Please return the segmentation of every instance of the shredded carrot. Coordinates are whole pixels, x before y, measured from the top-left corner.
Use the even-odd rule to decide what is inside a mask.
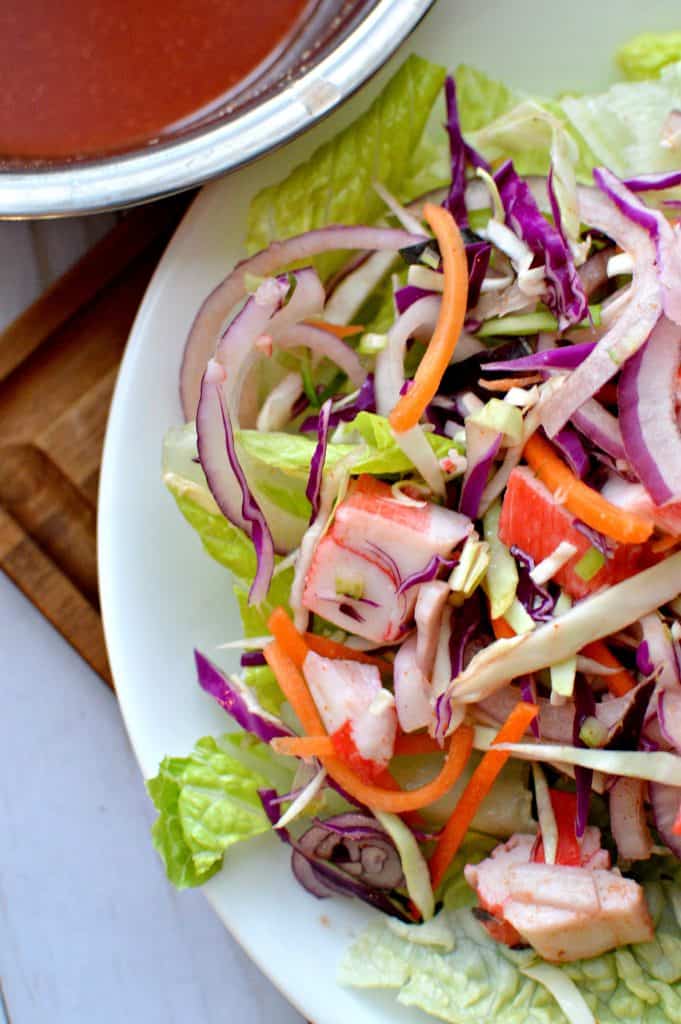
[[[334,335],[338,338],[342,339],[355,336],[363,332],[365,328],[361,325],[339,325],[323,320],[311,319],[305,322],[310,325],[324,330]]]
[[[480,378],[477,385],[489,391],[495,391],[506,392],[515,387],[522,388],[539,383],[543,380],[542,376],[538,374],[533,374],[528,376],[514,378],[510,377],[498,379],[490,379]]]
[[[418,368],[411,386],[399,399],[389,416],[390,424],[396,432],[404,432],[415,426],[428,404],[436,394],[445,371],[449,363],[462,330],[466,313],[468,290],[468,267],[464,243],[453,216],[444,208],[427,202],[423,209],[423,216],[433,231],[439,244],[444,274],[444,288],[437,325]]]
[[[348,766],[338,759],[325,757],[321,760],[328,772],[334,779],[348,794],[361,803],[374,809],[399,814],[420,809],[440,798],[452,788],[462,773],[472,751],[473,729],[463,724],[452,736],[443,767],[437,777],[430,782],[416,789],[391,791],[384,786],[372,785],[362,782]]]
[[[450,790],[462,773],[472,750],[473,730],[462,724],[452,737],[442,769],[436,779],[416,789],[407,791],[399,789],[394,779],[381,776],[381,785],[365,783],[350,767],[337,757],[320,754],[319,759],[331,777],[355,800],[372,808],[398,814],[419,809],[433,802]],[[291,705],[307,734],[317,740],[327,735],[319,713],[305,681],[298,668],[276,641],[265,646],[264,653],[267,663],[272,669],[285,696]]]
[[[377,667],[382,674],[392,674],[393,665],[387,659],[356,650],[336,641],[307,632],[302,634],[298,631],[290,617],[283,607],[278,607],[271,613],[268,624],[270,631],[280,646],[291,659],[297,667],[301,668],[309,649],[326,658],[349,660]]]
[[[391,675],[393,671],[393,665],[387,659],[356,650],[336,641],[310,633],[304,633],[304,639],[309,648],[321,656],[336,659],[348,660],[377,667],[382,675]]]
[[[263,653],[268,664],[274,673],[281,689],[297,716],[305,732],[310,736],[323,736],[327,734],[316,706],[305,681],[294,662],[276,641],[265,646]]]
[[[599,640],[586,645],[581,651],[583,655],[596,661],[608,668],[617,669],[617,671],[604,676],[603,678],[610,693],[617,697],[623,696],[637,685],[632,675],[627,671],[605,643]]]
[[[500,617],[491,620],[492,628],[496,639],[509,639],[515,636],[516,634],[512,627],[508,623],[505,618]]]
[[[652,534],[652,524],[610,503],[600,494],[577,478],[558,456],[550,444],[536,433],[527,442],[524,449],[524,457],[539,478],[553,494],[559,493],[563,504],[576,517],[592,528],[623,544],[643,544]]]
[[[681,542],[681,538],[676,536],[669,535],[665,535],[651,542],[650,549],[654,554],[660,554],[667,553]]]
[[[442,749],[436,740],[426,734],[401,734],[396,737],[394,749],[394,756],[416,756],[434,753],[442,753]]]
[[[321,736],[306,736],[302,737],[292,736],[276,737],[270,741],[270,745],[275,752],[285,755],[306,758],[329,756],[335,756],[335,751],[332,739],[327,735]]]
[[[432,884],[434,890],[440,885],[466,834],[480,806],[490,791],[498,775],[511,755],[507,752],[491,749],[484,756],[474,771],[440,837],[429,864]],[[538,712],[538,706],[521,701],[513,710],[495,737],[494,743],[518,742]]]

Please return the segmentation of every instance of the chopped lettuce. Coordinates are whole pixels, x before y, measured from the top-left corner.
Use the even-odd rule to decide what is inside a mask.
[[[464,133],[475,132],[504,115],[521,101],[521,95],[507,87],[504,83],[491,78],[481,71],[468,65],[460,65],[456,71],[457,98],[461,127]]]
[[[352,471],[353,475],[364,473],[379,475],[396,475],[412,471],[414,467],[405,453],[399,448],[386,418],[372,413],[361,412],[349,423],[342,427],[342,438],[347,439],[355,437],[365,443],[364,451],[353,464]],[[438,458],[446,456],[453,443],[450,439],[430,433],[425,433],[426,439]]]
[[[662,132],[664,123],[671,110],[681,108],[681,60],[664,68],[659,78],[654,80],[616,84],[604,93],[588,96],[568,96],[561,101],[562,108],[572,125],[583,138],[595,155],[595,162],[603,164],[620,176],[668,171],[678,169],[678,153],[662,145]]]
[[[268,830],[270,826],[257,794],[258,789],[271,785],[273,771],[282,782],[281,767],[275,764],[276,757],[266,745],[246,735],[227,735],[218,740],[208,737],[200,739],[189,757],[167,757],[160,763],[158,775],[146,783],[149,793],[159,813],[152,830],[154,844],[164,862],[169,879],[178,888],[192,887],[203,883],[220,868],[225,851],[234,843],[251,838]]]
[[[466,907],[449,900],[446,894],[444,910],[428,924],[432,930],[439,924],[439,935],[452,937],[449,943],[421,942],[417,930],[397,929],[380,919],[371,924],[346,954],[339,971],[340,983],[360,988],[385,988],[398,990],[398,1001],[455,1024],[492,1020],[497,1024],[564,1024],[568,1020],[546,986],[527,976],[542,962],[531,949],[513,951],[492,940]],[[681,931],[659,882],[646,885],[647,900],[655,910],[657,932],[654,942],[620,949],[593,959],[554,967],[566,980],[573,982],[598,1024],[667,1024],[681,1021]],[[473,857],[470,841],[466,860],[479,860],[489,851],[482,845]],[[471,889],[468,905],[474,901]],[[467,885],[461,878],[459,889]]]
[[[681,61],[681,30],[662,33],[644,33],[636,37],[620,48],[616,55],[616,60],[625,77],[631,80],[641,80],[657,77],[668,64]]]
[[[446,70],[412,54],[398,70],[366,112],[318,149],[282,182],[264,189],[255,196],[249,210],[247,245],[249,252],[258,251],[274,241],[327,225],[371,223],[382,214],[385,205],[371,185],[377,179],[392,193],[403,197],[403,183],[417,167],[415,155],[432,107],[442,88]],[[315,263],[322,276],[328,275],[344,261],[342,255],[334,254],[316,258]]]

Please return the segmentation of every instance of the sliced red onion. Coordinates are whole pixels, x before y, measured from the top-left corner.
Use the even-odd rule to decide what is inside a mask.
[[[626,457],[619,421],[595,399],[590,398],[572,414],[571,423],[593,443],[615,459],[625,459]]]
[[[676,689],[672,690],[662,689],[658,696],[657,712],[658,721],[662,734],[669,744],[681,753],[681,691]]]
[[[466,449],[467,465],[460,496],[459,511],[471,519],[477,518],[483,493],[487,484],[492,467],[501,445],[503,436],[468,419],[466,426]]]
[[[273,738],[294,735],[283,722],[262,708],[249,688],[236,677],[228,677],[196,649],[194,653],[199,683],[204,690],[212,696],[237,723],[241,728],[254,735],[264,743],[269,743]]]
[[[325,252],[337,250],[389,250],[393,252],[426,239],[401,230],[360,226],[333,226],[308,232],[283,241],[274,242],[268,248],[238,264],[230,274],[217,286],[203,302],[195,319],[186,342],[180,376],[180,391],[184,413],[188,420],[194,417],[200,392],[200,382],[206,363],[213,353],[217,342],[233,309],[247,295],[246,275],[265,277],[281,269]]]
[[[665,315],[676,324],[681,325],[681,238],[661,213],[650,209],[612,173],[604,168],[596,168],[593,173],[595,181],[601,190],[612,199],[620,211],[647,231],[655,245],[657,257],[657,272],[662,291],[662,305]]]
[[[655,825],[661,839],[675,857],[681,860],[681,836],[674,834],[673,827],[681,806],[681,788],[650,781],[648,788],[649,797],[652,808]]]
[[[558,348],[552,348],[515,359],[487,362],[480,368],[485,372],[512,372],[516,371],[552,369],[570,370],[580,365],[595,348],[595,343],[581,343],[583,344],[568,345]]]
[[[324,310],[324,318],[334,324],[348,324],[387,275],[398,258],[397,252],[389,250],[376,252],[362,258],[341,278],[330,284],[327,290],[327,301]]]
[[[570,426],[565,426],[553,436],[552,442],[559,450],[564,459],[579,478],[584,479],[590,467],[589,456],[577,433]]]
[[[681,358],[681,327],[662,316],[646,343],[625,365],[621,374],[618,390],[619,414],[626,457],[655,503],[660,505],[681,497],[681,434],[677,425],[675,401],[676,381]]]
[[[275,341],[277,347],[288,348],[302,346],[308,348],[317,355],[327,358],[341,368],[347,375],[353,387],[360,388],[367,375],[355,351],[343,341],[330,332],[310,324],[296,322],[293,326],[277,331]]]
[[[673,644],[670,633],[657,612],[653,612],[640,620],[644,640],[647,644],[650,660],[654,666],[654,670],[658,683],[658,690],[670,688],[675,690],[680,684],[679,672]]]
[[[602,231],[634,259],[634,272],[626,303],[600,339],[592,353],[564,381],[561,387],[548,397],[541,409],[542,425],[550,437],[554,436],[586,401],[594,396],[617,372],[624,362],[644,344],[655,326],[662,311],[662,294],[656,266],[657,255],[655,246],[648,232],[623,214],[611,199],[593,190],[579,189],[580,216],[590,227]]]
[[[246,530],[253,540],[257,561],[256,574],[249,592],[249,603],[260,604],[267,595],[274,567],[274,545],[269,527],[260,507],[250,489],[237,455],[230,417],[226,408],[223,392],[227,374],[223,366],[211,358],[204,374],[196,422],[198,452],[208,485],[220,509],[229,521]],[[238,506],[238,495],[242,500]]]
[[[591,545],[607,559],[612,557],[613,551],[610,541],[601,533],[580,520],[575,518],[571,522],[572,527],[585,536],[590,541]]]
[[[424,568],[410,575],[403,579],[398,588],[397,593],[399,595],[415,586],[432,581],[438,576],[441,570],[451,571],[458,562],[458,558],[447,559],[437,554],[432,557]]]
[[[646,819],[644,799],[645,799],[645,783],[637,779],[619,778],[609,791],[609,806],[611,830],[617,847],[619,858],[627,860],[644,860],[650,857],[652,849],[652,842]]]
[[[632,192],[637,193],[652,191],[660,191],[681,186],[681,170],[662,172],[650,174],[634,176],[623,180],[623,184]]]
[[[319,416],[318,441],[311,460],[309,475],[305,493],[312,507],[310,522],[311,524],[319,513],[321,486],[328,441],[329,426],[332,404],[332,400],[328,399],[321,408]]]
[[[380,415],[388,416],[397,402],[405,385],[404,364],[407,342],[416,332],[426,326],[432,332],[437,322],[441,300],[440,296],[423,298],[414,303],[395,323],[389,333],[386,347],[377,355],[375,367],[375,386],[377,410]],[[419,424],[403,433],[394,433],[396,441],[434,493],[444,497],[443,475],[437,459],[426,439]]]

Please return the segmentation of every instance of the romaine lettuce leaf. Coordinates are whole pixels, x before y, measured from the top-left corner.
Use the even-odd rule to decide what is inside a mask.
[[[389,988],[399,990],[398,1002],[418,1007],[437,1018],[457,1024],[490,1020],[497,1024],[564,1024],[566,1018],[547,989],[521,973],[522,969],[540,961],[532,950],[513,951],[493,941],[469,912],[475,896],[460,875],[465,862],[477,862],[489,853],[490,839],[470,834],[457,859],[453,879],[445,895],[445,909],[427,925],[431,929],[439,924],[442,935],[453,935],[453,944],[430,942],[426,933],[421,941],[417,929],[396,929],[391,922],[375,921],[348,951],[340,967],[339,978],[343,984],[360,988]],[[668,859],[643,869],[652,878],[667,877],[667,881],[646,881],[646,895],[657,930],[654,942],[623,948],[596,958],[565,965],[559,968],[575,983],[599,1024],[664,1024],[681,1021],[681,930],[673,909],[674,897],[680,898],[679,869]]]
[[[384,204],[371,185],[377,179],[390,191],[402,197],[402,184],[415,168],[415,154],[434,102],[441,90],[445,75],[444,69],[416,55],[410,55],[365,113],[318,149],[280,184],[267,187],[255,196],[249,210],[247,244],[248,252],[258,251],[273,241],[331,224],[372,223],[383,212]],[[315,265],[324,278],[343,262],[343,255],[333,254],[316,258]]]
[[[597,95],[563,97],[560,105],[571,124],[593,151],[597,163],[601,163],[620,176],[668,171],[678,169],[678,152],[661,145],[663,124],[672,110],[681,108],[681,60],[664,68],[659,78],[649,81],[618,83],[605,92]]]
[[[373,413],[361,412],[350,422],[341,426],[343,439],[357,436],[364,442],[365,450],[353,464],[352,474],[367,473],[377,475],[397,475],[411,471],[414,467],[409,459],[398,446],[386,418]],[[453,446],[453,442],[448,438],[426,432],[428,442],[438,458],[443,458]]]
[[[617,51],[616,60],[625,77],[631,80],[639,80],[657,77],[665,66],[671,63],[681,61],[681,30],[663,33],[644,33],[631,40]]]
[[[257,789],[272,785],[272,768],[279,775],[281,771],[270,748],[249,736],[235,734],[216,739],[210,736],[200,739],[189,757],[167,757],[160,763],[158,775],[146,784],[159,815],[152,828],[153,842],[164,862],[169,879],[178,888],[192,887],[203,883],[219,869],[225,852],[231,845],[269,830],[270,826],[257,794]]]

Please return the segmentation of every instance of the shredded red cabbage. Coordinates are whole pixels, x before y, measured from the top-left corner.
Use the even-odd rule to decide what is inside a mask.
[[[258,667],[266,665],[266,660],[262,651],[261,650],[243,652],[240,658],[240,663],[242,667]]]
[[[435,292],[415,285],[405,285],[395,291],[394,296],[395,304],[398,314],[402,315],[408,309],[416,302],[423,298],[432,296],[436,294]]]
[[[595,342],[588,342],[545,350],[515,359],[488,362],[483,365],[483,372],[494,371],[502,372],[553,369],[573,369],[582,363],[595,347]]]
[[[460,227],[465,227],[469,224],[465,200],[466,179],[465,174],[467,163],[475,167],[482,167],[489,170],[489,166],[482,156],[464,140],[461,130],[457,101],[455,80],[452,76],[448,76],[445,83],[445,96],[447,113],[446,128],[449,139],[451,174],[451,182],[448,194],[443,204],[450,212]]]
[[[483,241],[477,241],[466,244],[466,251],[469,273],[467,308],[472,309],[477,303],[480,297],[482,284],[488,271],[492,250],[490,243]]]
[[[452,570],[458,562],[458,558],[447,559],[436,553],[430,560],[424,568],[415,572],[403,579],[398,588],[397,593],[399,595],[415,586],[431,581],[437,577],[441,569],[448,571]]]
[[[636,652],[636,665],[639,672],[645,676],[651,676],[654,671],[654,665],[650,657],[650,653],[648,641],[644,640],[639,645]]]
[[[552,442],[559,450],[564,459],[579,478],[583,479],[589,471],[590,463],[588,454],[578,434],[570,426],[565,426],[552,438]]]
[[[473,446],[469,441],[467,451],[468,463],[461,491],[459,506],[459,511],[471,519],[477,518],[484,489],[487,483],[494,460],[500,449],[502,438],[502,434],[497,434],[490,443],[484,442],[484,436],[490,433],[485,430],[481,432],[481,441],[486,445],[481,451],[476,450],[479,446]],[[467,428],[467,441],[469,438],[469,429]]]
[[[543,217],[528,186],[517,174],[512,161],[508,159],[495,173],[494,177],[506,215],[507,224],[525,241],[537,258],[544,260],[547,288],[545,301],[558,320],[561,331],[582,321],[588,314],[588,301],[569,248],[561,236],[560,232]]]
[[[272,715],[260,706],[251,690],[237,678],[228,677],[201,653],[195,649],[194,653],[199,683],[202,688],[213,697],[242,728],[267,744],[272,738],[294,735],[281,720]]]
[[[331,413],[328,424],[329,430],[333,429],[343,422],[350,422],[361,412],[366,411],[376,413],[376,405],[374,383],[374,374],[369,374],[361,386],[354,400],[348,404],[343,403],[342,408],[336,408]],[[300,432],[318,434],[320,425],[320,414],[317,413],[306,418],[300,426]],[[300,414],[304,405],[296,411],[294,408],[294,415]]]
[[[516,594],[518,599],[530,617],[536,622],[545,622],[552,619],[555,608],[556,600],[546,587],[537,584],[531,579],[530,572],[535,566],[534,559],[519,548],[513,544],[510,550],[517,563],[518,573],[518,584]]]
[[[329,427],[332,405],[332,400],[328,399],[321,408],[319,416],[318,441],[312,457],[309,476],[305,493],[312,507],[310,523],[315,520],[319,512],[321,487],[328,440]]]

